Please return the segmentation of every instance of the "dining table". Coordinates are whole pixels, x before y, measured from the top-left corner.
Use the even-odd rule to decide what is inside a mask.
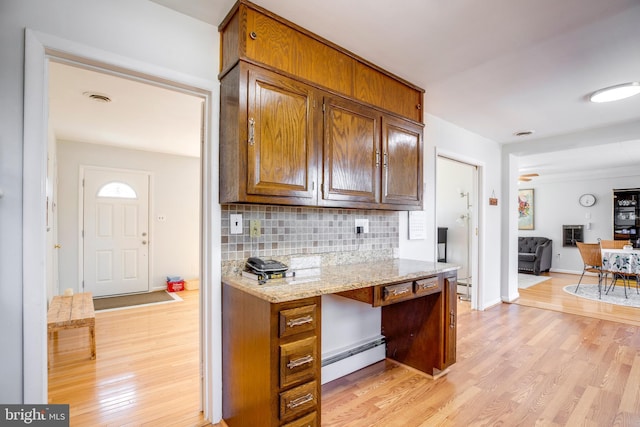
[[[627,286],[626,287],[627,281],[630,276],[635,276],[636,282],[636,291],[638,288],[638,278],[640,274],[640,249],[601,249],[602,255],[602,267],[603,271],[613,274],[614,279],[610,288],[605,292],[608,292],[615,283],[615,277],[623,277],[625,284],[625,296],[627,296],[626,292]]]

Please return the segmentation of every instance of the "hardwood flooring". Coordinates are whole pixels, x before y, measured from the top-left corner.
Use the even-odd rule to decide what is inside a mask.
[[[515,303],[528,306],[546,309],[624,323],[640,326],[640,309],[632,307],[625,307],[606,303],[606,296],[600,301],[592,301],[569,294],[563,291],[564,286],[578,283],[579,276],[571,274],[550,273],[551,280],[546,281],[526,289],[519,289],[520,298]],[[593,276],[584,276],[582,283],[597,284],[597,278]]]
[[[197,426],[205,424],[200,409],[198,291],[186,291],[178,293],[184,301],[180,302],[96,313],[97,360],[90,360],[88,332],[85,328],[60,331],[55,339],[49,342],[49,354],[51,366],[49,372],[49,402],[70,404],[70,426]]]
[[[640,426],[640,329],[636,324],[640,311],[617,306],[606,309],[571,301],[572,295],[555,295],[567,281],[578,281],[576,276],[553,275],[551,280],[522,291],[518,304],[502,304],[482,312],[469,310],[468,302],[459,302],[457,362],[446,375],[434,381],[408,367],[386,360],[326,384],[322,392],[322,426],[328,426],[532,426]],[[123,425],[194,426],[204,423],[199,412],[197,305],[197,292],[193,290],[193,297],[186,292],[181,293],[186,303],[178,310],[175,304],[96,314],[98,360],[89,360],[88,336],[84,330],[70,330],[67,338],[60,333],[50,372],[50,402],[71,404],[71,426]]]
[[[458,329],[458,359],[447,375],[435,381],[412,369],[388,360],[375,364],[325,385],[323,389],[322,426],[516,426],[640,426],[640,329],[626,321],[634,315],[637,320],[640,312],[617,306],[608,311],[600,307],[599,314],[619,321],[603,320],[586,316],[593,307],[575,302],[555,302],[564,295],[549,296],[535,287],[520,293],[528,304],[534,304],[538,295],[545,310],[520,304],[502,304],[482,312],[468,310],[468,303],[459,302]],[[575,276],[550,279],[544,286],[554,291],[565,284],[578,282]],[[563,306],[572,312],[583,310],[579,315],[560,312]]]

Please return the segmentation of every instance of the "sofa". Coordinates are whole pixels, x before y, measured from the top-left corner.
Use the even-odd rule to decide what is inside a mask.
[[[531,273],[538,276],[541,272],[550,271],[552,259],[552,240],[544,237],[518,237],[518,272]]]

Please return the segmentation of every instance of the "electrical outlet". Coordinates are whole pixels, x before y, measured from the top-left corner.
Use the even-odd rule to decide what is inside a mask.
[[[260,237],[261,233],[261,224],[260,220],[251,220],[250,223],[250,236],[253,237]]]
[[[230,234],[241,234],[243,233],[242,226],[243,228],[242,219],[242,215],[240,214],[230,214],[229,216],[230,228]]]
[[[358,227],[362,227],[362,233],[367,234],[365,233],[369,233],[369,220],[367,219],[355,219],[356,234],[361,234],[358,231]]]

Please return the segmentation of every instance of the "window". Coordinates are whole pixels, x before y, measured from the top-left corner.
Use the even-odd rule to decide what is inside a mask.
[[[120,182],[112,182],[102,186],[98,192],[98,197],[124,198],[127,199],[136,199],[137,195],[135,191],[128,185],[124,183]]]

